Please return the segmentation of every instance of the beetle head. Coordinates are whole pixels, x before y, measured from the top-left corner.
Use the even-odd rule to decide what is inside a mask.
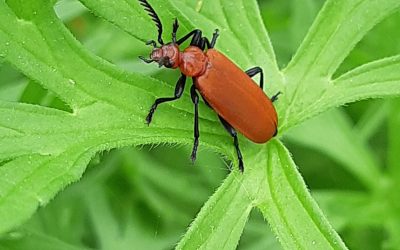
[[[150,59],[147,59],[141,56],[139,58],[143,60],[144,62],[148,63],[157,62],[159,66],[160,67],[164,66],[167,68],[176,68],[179,66],[180,56],[179,48],[175,43],[171,43],[163,45],[160,47],[156,47],[154,41],[149,41],[147,44],[155,46],[150,54]]]
[[[162,24],[156,12],[146,0],[138,0],[140,3],[148,13],[151,18],[156,25],[158,32],[158,36],[157,40],[161,47],[157,47],[156,41],[152,40],[148,41],[145,45],[152,45],[153,49],[150,55],[150,59],[147,59],[142,56],[139,56],[140,59],[147,63],[157,62],[160,67],[164,66],[168,68],[176,68],[179,66],[180,56],[179,48],[177,44],[176,34],[179,27],[178,21],[176,18],[173,24],[172,37],[172,43],[164,44],[162,37],[163,29]]]

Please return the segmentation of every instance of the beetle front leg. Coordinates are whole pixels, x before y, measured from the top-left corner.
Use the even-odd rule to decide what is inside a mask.
[[[209,41],[207,37],[202,37],[201,39],[198,47],[202,50],[205,50],[205,48],[210,49],[214,48],[215,45],[218,37],[219,35],[219,31],[217,28],[213,34],[213,36],[211,42]]]
[[[213,36],[211,42],[209,46],[209,48],[214,48],[215,45],[218,37],[219,35],[219,31],[217,28],[213,34]]]
[[[239,169],[242,173],[244,170],[243,158],[239,147],[238,137],[237,139],[237,133],[235,129],[224,119],[220,116],[218,115],[219,118],[224,127],[228,132],[234,139],[234,145],[236,150],[239,163]]]
[[[199,45],[201,42],[202,35],[202,31],[198,29],[196,29],[190,32],[186,35],[177,41],[176,43],[179,45],[181,44],[187,40],[192,36],[193,36],[191,43],[191,45],[195,46],[199,46]]]
[[[191,96],[192,102],[193,102],[195,107],[194,122],[194,143],[191,155],[191,159],[193,163],[195,162],[197,153],[197,150],[199,142],[199,135],[200,137],[199,130],[199,122],[198,109],[199,97],[197,93],[196,92],[195,85],[193,84],[190,91],[191,92]]]
[[[179,23],[177,18],[175,18],[175,20],[173,24],[172,39],[173,43],[177,43],[177,41],[176,34],[179,27]]]
[[[182,74],[180,78],[178,80],[175,89],[174,97],[159,98],[157,99],[156,100],[152,106],[146,118],[146,123],[149,125],[151,123],[153,115],[159,104],[166,102],[173,101],[178,99],[181,97],[185,87],[186,77],[186,76]]]

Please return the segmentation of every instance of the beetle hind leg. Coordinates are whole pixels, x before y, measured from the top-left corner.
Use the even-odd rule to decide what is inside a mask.
[[[199,135],[200,137],[199,130],[199,124],[198,109],[199,97],[197,93],[196,92],[195,85],[193,84],[190,90],[191,94],[191,98],[193,103],[194,103],[195,108],[194,121],[194,143],[191,155],[191,159],[193,163],[195,162],[197,153],[197,150],[199,142]]]
[[[239,147],[239,141],[238,143],[237,133],[235,129],[225,120],[220,116],[218,116],[220,120],[224,127],[228,132],[234,139],[234,145],[236,150],[239,163],[239,168],[240,172],[243,172],[244,170],[243,158]]]

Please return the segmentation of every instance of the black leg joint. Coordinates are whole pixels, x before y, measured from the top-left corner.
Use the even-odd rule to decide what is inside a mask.
[[[225,120],[220,116],[218,116],[220,120],[224,127],[228,132],[234,139],[234,144],[236,151],[238,159],[239,164],[239,168],[240,172],[243,172],[244,170],[243,158],[239,147],[239,142],[237,137],[237,133],[233,127]]]
[[[204,50],[207,48],[205,47],[210,48],[211,48],[211,45],[208,39],[209,38],[203,37],[202,36],[200,43],[198,47],[202,50]]]
[[[192,36],[193,36],[191,44],[192,45],[194,44],[192,44],[194,40],[198,42],[195,44],[193,45],[198,46],[197,45],[200,41],[202,35],[202,31],[198,29],[196,29],[190,32],[186,35],[177,41],[176,43],[179,45],[186,41],[187,40]]]
[[[168,97],[160,98],[156,99],[149,112],[146,118],[146,123],[149,125],[151,123],[153,115],[159,104],[166,102],[173,101],[179,99],[182,95],[185,87],[186,77],[186,76],[182,74],[180,78],[179,78],[175,87],[175,90],[174,97]]]
[[[246,74],[250,77],[252,77],[258,74],[260,74],[260,88],[263,89],[264,81],[264,77],[263,70],[259,67],[256,67],[252,68],[246,71]]]

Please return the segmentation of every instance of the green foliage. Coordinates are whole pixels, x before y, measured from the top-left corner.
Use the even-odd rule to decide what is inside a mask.
[[[178,249],[235,249],[246,225],[257,223],[248,219],[253,208],[257,207],[284,249],[347,249],[310,194],[288,151],[277,138],[264,145],[255,145],[240,137],[246,169],[242,175],[235,168],[218,188],[223,171],[189,176],[190,183],[176,177],[183,170],[164,168],[177,163],[162,164],[132,149],[111,153],[101,165],[99,173],[90,168],[88,175],[61,201],[48,204],[49,210],[55,212],[47,228],[40,228],[40,218],[35,217],[16,233],[5,234],[21,225],[69,184],[80,179],[91,159],[99,152],[127,146],[169,143],[188,145],[192,143],[193,109],[187,91],[181,100],[161,107],[150,127],[144,125],[144,118],[155,97],[171,95],[174,85],[154,68],[148,68],[144,75],[143,65],[126,63],[125,50],[103,51],[109,43],[97,43],[121,37],[121,46],[134,50],[136,55],[144,51],[143,41],[156,37],[156,28],[137,1],[80,0],[90,11],[129,34],[131,41],[120,33],[101,28],[80,44],[60,19],[67,21],[86,11],[78,4],[69,5],[67,13],[54,1],[0,0],[0,58],[30,79],[28,83],[7,67],[3,67],[1,93],[10,93],[4,100],[17,100],[18,93],[24,89],[20,102],[0,101],[0,233],[4,234],[1,245],[22,250],[34,245],[42,249],[81,249],[88,246],[109,249],[127,249],[131,247],[159,249],[173,245],[203,201],[207,199],[212,187],[217,189],[204,205],[177,246]],[[357,43],[379,22],[400,8],[400,2],[396,0],[326,1],[296,53],[285,69],[280,70],[256,1],[238,0],[199,1],[163,0],[152,2],[165,26],[164,39],[169,39],[173,18],[177,17],[181,23],[180,36],[198,26],[208,35],[217,27],[222,31],[217,47],[244,69],[258,64],[266,70],[268,93],[284,92],[276,105],[279,115],[279,136],[288,135],[289,141],[314,148],[337,161],[362,184],[365,190],[348,193],[337,191],[318,191],[314,195],[338,231],[357,227],[354,218],[362,225],[384,225],[389,234],[388,247],[398,246],[398,200],[393,191],[400,172],[396,158],[400,141],[397,129],[399,124],[398,103],[394,101],[386,105],[383,112],[371,112],[373,118],[363,119],[355,133],[343,112],[337,111],[312,118],[328,109],[362,99],[400,95],[400,55],[381,59],[333,76]],[[226,156],[236,164],[236,158],[231,139],[221,127],[214,113],[203,104],[200,108],[201,146]],[[366,142],[387,114],[389,118],[389,132],[387,172],[383,173]],[[155,217],[153,213],[166,215],[162,222],[169,231],[161,227],[158,241],[137,226],[146,218]],[[306,25],[317,8],[313,1],[303,0],[308,12],[302,12],[299,3],[294,4],[295,20]],[[58,235],[51,227],[51,223],[63,225],[67,232],[78,230],[86,241],[67,237],[68,233]],[[299,44],[306,30],[299,25],[292,27],[292,48]],[[122,165],[127,188],[115,188],[112,180],[120,180],[115,165]],[[207,169],[222,165],[218,160],[200,159],[200,165],[207,165]],[[181,211],[170,203],[171,198],[184,207],[198,207],[193,211]],[[384,215],[377,204],[383,203],[389,214]],[[88,215],[91,222],[90,231],[83,221]],[[120,192],[110,194],[109,185]],[[102,58],[113,61],[122,57],[115,65]],[[307,120],[303,126],[288,130]],[[366,209],[360,215],[358,205]],[[63,208],[63,204],[74,204],[69,208]],[[188,152],[176,149],[180,155]],[[206,186],[198,180],[207,180]],[[194,193],[201,198],[193,199]]]

